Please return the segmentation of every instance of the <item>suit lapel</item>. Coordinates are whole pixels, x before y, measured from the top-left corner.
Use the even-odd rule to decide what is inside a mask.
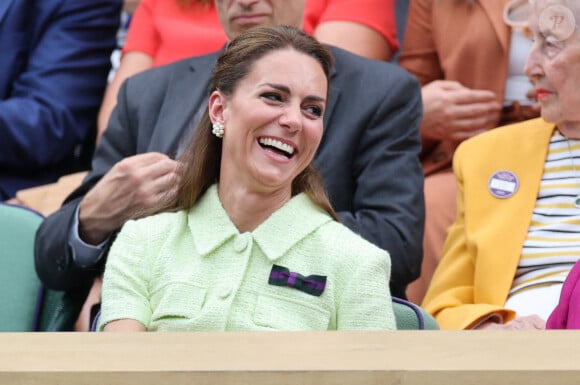
[[[330,121],[330,117],[333,116],[333,111],[336,105],[340,95],[341,89],[335,80],[337,78],[336,59],[335,62],[335,66],[331,69],[330,78],[330,84],[328,93],[329,93],[325,111],[324,115],[324,119],[325,125]],[[324,143],[326,139],[326,135],[323,135],[320,143],[319,148],[322,148]],[[329,47],[332,53],[333,48],[329,46]]]
[[[190,127],[191,120],[206,99],[209,81],[219,53],[192,58],[187,71],[176,71],[172,76],[168,85],[166,95],[157,124],[164,127],[156,127],[151,142],[158,143],[159,150],[174,156],[181,140],[187,140],[194,127]]]
[[[13,3],[17,0],[2,0],[4,1],[0,1],[0,23],[2,22],[7,13],[8,9],[12,3]]]
[[[488,0],[486,1],[480,1],[478,2],[484,10],[490,21],[493,26],[495,33],[501,44],[503,51],[507,53],[509,48],[510,30],[503,20],[503,10],[506,3],[508,3],[508,0]]]

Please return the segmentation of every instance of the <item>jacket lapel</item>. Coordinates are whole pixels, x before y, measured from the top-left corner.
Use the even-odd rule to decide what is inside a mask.
[[[219,51],[214,54],[192,58],[187,71],[176,71],[172,76],[166,92],[166,97],[161,110],[157,124],[164,127],[156,127],[151,143],[159,143],[159,149],[174,156],[181,140],[188,140],[195,127],[191,127],[191,121],[198,109],[205,107],[200,105],[205,102],[207,95],[207,90],[212,71],[215,66]]]
[[[510,29],[503,20],[503,11],[505,4],[507,4],[509,0],[487,0],[485,1],[479,1],[478,4],[483,8],[489,19],[494,28],[496,35],[500,42],[502,47],[503,51],[507,53],[509,48],[510,33]]]
[[[335,65],[331,70],[330,77],[330,83],[328,93],[328,98],[324,115],[324,119],[325,125],[330,121],[330,117],[333,115],[333,111],[339,98],[341,92],[341,88],[340,88],[335,80],[337,77],[336,60]],[[326,139],[326,135],[323,135],[319,147],[320,148]],[[331,46],[327,46],[332,52],[334,48]]]
[[[529,121],[523,138],[521,129],[516,132],[517,136],[510,138],[504,137],[505,147],[498,146],[492,150],[493,154],[490,162],[498,167],[491,166],[484,177],[488,182],[494,173],[498,171],[507,170],[514,174],[518,180],[519,185],[514,195],[498,202],[498,198],[493,197],[489,191],[489,181],[487,185],[487,190],[481,198],[481,210],[489,210],[493,212],[491,221],[481,227],[494,227],[490,229],[481,229],[481,252],[488,255],[481,259],[482,266],[480,278],[483,285],[498,289],[491,291],[478,291],[492,293],[492,298],[476,298],[477,302],[503,304],[511,287],[521,253],[522,247],[528,232],[530,222],[536,201],[550,139],[553,132],[554,125],[545,122],[541,119]]]

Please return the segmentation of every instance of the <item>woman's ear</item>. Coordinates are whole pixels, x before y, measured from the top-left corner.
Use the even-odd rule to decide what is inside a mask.
[[[212,92],[209,98],[208,103],[208,109],[210,118],[213,123],[217,122],[224,123],[224,114],[225,104],[226,100],[224,95],[218,90]]]

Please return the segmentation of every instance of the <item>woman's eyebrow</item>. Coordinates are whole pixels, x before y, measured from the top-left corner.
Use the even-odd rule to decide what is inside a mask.
[[[286,93],[290,93],[290,88],[282,84],[272,83],[262,83],[258,85],[260,86],[258,87],[263,87],[265,86],[273,88]]]
[[[258,85],[260,86],[258,87],[263,87],[265,86],[273,88],[285,93],[290,94],[291,92],[290,88],[287,86],[282,84],[274,83],[262,83]],[[304,98],[306,99],[315,101],[326,102],[326,99],[322,97],[315,95],[310,95]]]

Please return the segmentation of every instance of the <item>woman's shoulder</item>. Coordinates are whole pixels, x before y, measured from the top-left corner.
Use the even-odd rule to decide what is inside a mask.
[[[319,230],[321,252],[319,256],[323,260],[318,262],[321,266],[325,266],[326,275],[334,277],[334,281],[339,287],[339,291],[347,287],[352,280],[362,277],[373,282],[382,282],[389,279],[391,268],[391,261],[389,253],[368,241],[342,224],[334,221],[322,226]]]
[[[331,221],[320,227],[318,232],[321,239],[324,243],[325,248],[334,259],[342,257],[346,261],[352,259],[359,262],[362,255],[369,258],[376,258],[382,260],[389,257],[388,252],[372,243],[350,229],[340,222]]]
[[[188,211],[184,210],[173,212],[165,212],[152,215],[137,219],[127,221],[124,227],[130,228],[134,231],[140,231],[145,230],[151,234],[166,234],[173,231],[178,228],[180,228],[180,224],[186,224]]]
[[[467,148],[474,149],[483,146],[488,146],[496,149],[500,146],[513,146],[515,140],[521,139],[530,135],[541,135],[548,136],[554,131],[555,124],[544,121],[541,117],[529,120],[499,127],[481,134],[477,135],[462,142],[459,146],[461,148]]]

